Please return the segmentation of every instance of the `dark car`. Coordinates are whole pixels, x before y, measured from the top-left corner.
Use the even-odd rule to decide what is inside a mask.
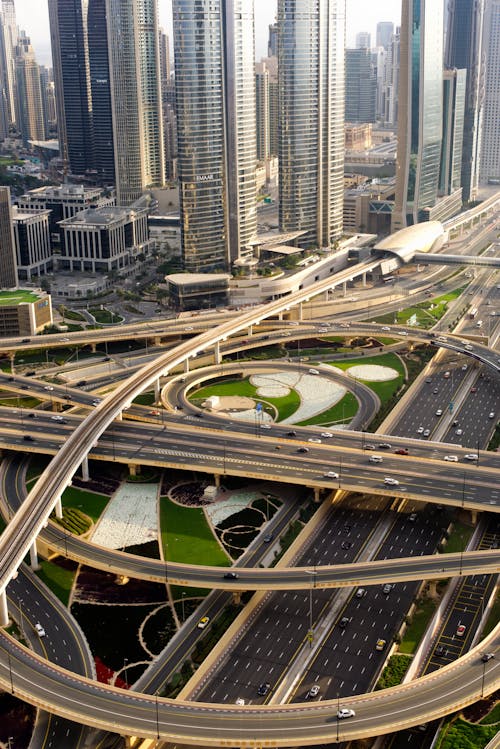
[[[32,412],[31,411],[28,415],[29,418],[36,418],[36,413]]]
[[[234,572],[226,572],[223,577],[225,579],[234,580],[239,578],[238,574]]]
[[[8,381],[14,381],[15,379],[15,377],[13,376],[9,376],[8,379]]]
[[[296,431],[292,430],[287,432],[287,436],[294,437],[297,435]]]
[[[409,451],[405,448],[401,448],[396,450],[395,449],[395,454],[402,455],[409,455]]]
[[[306,447],[299,447],[297,450],[297,452],[302,453],[306,453],[310,450]]]
[[[23,338],[21,341],[21,343],[30,343],[30,339],[28,338]]]
[[[36,376],[36,371],[32,370],[34,371],[28,371],[26,374],[26,376],[33,377],[31,376]]]
[[[448,651],[446,647],[442,645],[438,645],[436,649],[435,648],[435,653],[436,657],[446,657]]]
[[[266,543],[268,543],[272,541],[274,537],[274,535],[273,533],[269,533],[264,536],[263,541]]]
[[[350,549],[352,546],[352,542],[348,541],[343,541],[341,545],[341,548],[345,550]]]
[[[343,629],[344,627],[345,629],[350,622],[350,619],[347,617],[342,617],[342,618],[339,622],[339,627]]]
[[[260,696],[266,696],[268,693],[271,687],[270,683],[266,682],[265,683],[261,683],[258,688],[257,693]]]
[[[26,441],[34,441],[34,437],[30,435],[27,434],[23,436],[23,439]]]
[[[77,387],[82,387],[86,385],[87,383],[87,381],[85,380],[79,380],[81,381],[77,382]]]
[[[379,443],[378,446],[379,449],[391,449],[391,445],[388,443]]]

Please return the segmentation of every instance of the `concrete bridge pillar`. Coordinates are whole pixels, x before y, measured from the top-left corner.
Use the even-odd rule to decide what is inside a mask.
[[[301,301],[298,306],[298,317],[299,321],[303,321],[303,304]]]
[[[247,330],[247,334],[248,336],[252,336],[253,334],[253,325],[250,325]]]
[[[283,311],[280,311],[278,314],[278,319],[279,321],[283,321]]]
[[[160,379],[159,378],[155,380],[154,385],[154,394],[155,402],[159,402],[160,400],[161,387],[160,383]]]
[[[241,591],[234,591],[232,595],[232,601],[234,605],[240,605],[241,603]]]
[[[140,466],[136,464],[128,464],[129,474],[132,476],[137,476],[140,472]]]
[[[342,284],[342,292],[343,296],[346,296],[347,292],[347,283],[345,280]]]
[[[88,456],[85,456],[83,460],[81,465],[82,473],[82,480],[85,481],[89,481],[90,476],[89,475],[89,471]]]
[[[9,625],[9,619],[7,601],[6,591],[4,590],[0,595],[0,627],[5,627]]]
[[[189,358],[186,358],[184,362],[184,371],[185,373],[189,373],[190,371],[189,362]]]
[[[54,508],[56,516],[58,519],[62,519],[63,515],[61,498],[59,497],[57,500]]]
[[[96,342],[95,344],[94,342],[90,344],[91,350],[92,353],[96,353]]]
[[[218,489],[220,486],[221,482],[221,478],[220,474],[214,474],[214,479],[215,485]]]
[[[38,560],[38,555],[37,551],[36,542],[33,542],[30,547],[30,565],[32,570],[38,570],[40,567]]]
[[[362,275],[362,286],[365,287],[366,287],[366,283],[367,275],[365,271]]]
[[[15,352],[9,352],[8,357],[9,355],[10,366],[10,370],[13,375],[15,371],[14,366],[15,356]]]
[[[158,347],[161,346],[161,342],[162,340],[160,336],[155,336],[153,339],[153,345]]]
[[[433,599],[437,599],[437,581],[435,580],[431,580],[428,584],[428,596]]]
[[[222,358],[220,348],[220,341],[215,342],[214,353],[214,361],[216,365],[221,364],[222,360]]]
[[[471,512],[471,516],[472,524],[475,526],[477,523],[477,510],[473,509],[471,509],[470,512]]]
[[[320,501],[320,491],[321,491],[320,487],[314,487],[314,501],[317,503],[321,502]]]
[[[118,421],[122,421],[123,419],[123,415],[121,411],[120,411],[115,418]]]

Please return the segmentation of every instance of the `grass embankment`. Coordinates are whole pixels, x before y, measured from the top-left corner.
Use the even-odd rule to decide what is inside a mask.
[[[39,577],[64,605],[68,605],[72,588],[76,573],[76,569],[67,568],[63,566],[44,560],[40,560],[40,569],[37,573]]]
[[[401,642],[398,647],[399,652],[403,654],[414,654],[417,649],[431,619],[438,605],[438,601],[431,599],[427,599],[418,603],[414,614],[410,623],[408,624]]]
[[[437,321],[441,319],[446,312],[449,304],[461,295],[465,287],[461,287],[457,289],[442,295],[396,312],[390,312],[372,319],[373,321],[382,324],[394,324],[407,325],[409,320],[416,327],[427,329],[433,327]]]
[[[218,566],[228,566],[230,562],[227,556],[221,548],[214,536],[209,526],[202,509],[185,507],[176,504],[163,496],[160,503],[160,516],[161,538],[164,558],[171,561],[197,565]]]
[[[300,398],[296,390],[290,389],[286,396],[275,398],[269,397],[263,398],[257,395],[257,388],[250,383],[249,378],[216,383],[200,389],[189,394],[189,400],[194,403],[199,403],[211,396],[217,395],[221,397],[232,396],[248,397],[264,404],[268,404],[272,407],[270,410],[278,414],[277,421],[281,421],[294,413],[300,405]]]
[[[408,655],[395,654],[391,656],[379,679],[375,688],[377,690],[388,688],[400,684],[406,672],[410,665],[412,658]]]
[[[446,543],[442,549],[442,553],[457,553],[465,550],[474,530],[472,527],[456,521]]]
[[[457,718],[443,727],[441,735],[436,744],[436,749],[483,749],[496,734],[498,729],[496,725],[473,724],[461,718]]]

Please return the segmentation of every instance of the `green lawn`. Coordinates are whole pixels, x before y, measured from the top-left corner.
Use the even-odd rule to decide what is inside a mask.
[[[496,734],[498,726],[488,725],[472,724],[460,718],[446,725],[443,729],[444,734],[438,742],[436,746],[440,749],[483,749]]]
[[[63,493],[62,500],[63,507],[77,507],[92,518],[94,522],[97,522],[109,501],[109,497],[80,489],[76,487],[67,487]]]
[[[485,625],[483,632],[484,637],[490,633],[497,625],[500,620],[500,597],[497,592],[496,597]]]
[[[352,418],[356,415],[359,405],[357,400],[351,392],[348,392],[340,401],[331,408],[307,420],[300,422],[299,426],[317,425],[315,424],[330,425],[343,421],[350,422]]]
[[[0,306],[8,306],[26,302],[32,303],[37,301],[39,297],[31,291],[20,289],[13,291],[0,291]]]
[[[230,561],[216,540],[206,520],[202,508],[195,508],[183,507],[173,503],[168,498],[162,497],[160,504],[160,524],[164,558],[171,561],[199,565],[228,566]]]
[[[416,650],[431,618],[436,610],[437,602],[431,599],[428,599],[418,604],[411,623],[407,627],[399,648],[399,652],[406,654],[413,654]]]
[[[500,723],[500,702],[498,702],[488,714],[483,718],[479,721],[483,725],[488,725],[498,723]]]
[[[473,532],[473,528],[465,525],[459,522],[456,522],[444,548],[444,553],[454,553],[464,551]]]
[[[240,380],[221,382],[200,389],[190,394],[189,399],[193,402],[200,402],[215,394],[222,397],[235,395],[252,398],[264,404],[269,404],[275,408],[278,414],[277,420],[280,421],[290,416],[296,411],[300,404],[300,398],[296,391],[290,389],[289,393],[285,396],[277,398],[262,398],[257,395],[257,388],[251,384],[248,378]]]
[[[356,365],[377,365],[389,367],[395,370],[399,373],[398,377],[392,380],[384,382],[375,382],[358,379],[372,389],[379,397],[382,404],[391,398],[400,387],[404,380],[405,376],[405,368],[399,357],[393,353],[386,353],[378,356],[364,357],[341,361],[335,361],[327,362],[332,366],[345,370]],[[356,385],[354,379],[352,384]]]
[[[41,559],[40,564],[41,568],[37,573],[40,578],[51,590],[63,604],[68,605],[70,594],[75,576],[75,572],[71,570],[63,568],[56,564]]]

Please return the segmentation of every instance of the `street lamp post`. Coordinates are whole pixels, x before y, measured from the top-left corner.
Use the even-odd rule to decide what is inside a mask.
[[[306,572],[310,577],[310,581],[311,583],[309,593],[309,628],[308,635],[309,645],[312,649],[314,635],[313,630],[313,588],[315,583],[316,569],[312,570],[306,570]]]
[[[182,622],[186,621],[185,620],[185,605],[184,601],[185,601],[186,592],[184,591],[182,591],[182,596],[181,600],[182,604]]]
[[[124,679],[127,690],[128,688],[127,667],[128,663],[128,659],[126,658],[124,658],[124,669],[123,667],[124,675]]]

